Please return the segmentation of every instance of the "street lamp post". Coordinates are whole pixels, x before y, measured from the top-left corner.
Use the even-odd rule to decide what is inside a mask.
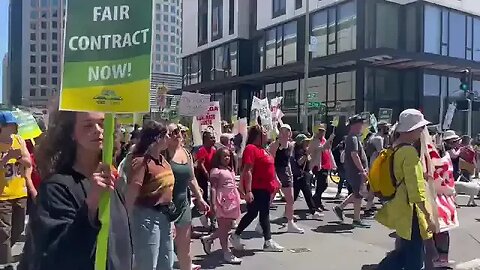
[[[302,99],[301,114],[302,123],[304,132],[308,132],[308,116],[309,118],[308,111],[308,85],[309,71],[310,53],[309,49],[310,41],[310,13],[309,4],[310,0],[305,0],[306,4],[305,6],[306,10],[305,14],[305,39],[304,62],[304,72],[303,91],[301,94]]]

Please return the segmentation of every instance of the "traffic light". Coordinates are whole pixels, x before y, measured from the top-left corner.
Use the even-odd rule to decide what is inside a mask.
[[[463,70],[461,74],[460,80],[461,82],[460,86],[460,90],[461,90],[465,92],[471,90],[471,71],[468,67],[467,69]]]

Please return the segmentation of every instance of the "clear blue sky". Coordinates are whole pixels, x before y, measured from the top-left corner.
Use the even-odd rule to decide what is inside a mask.
[[[0,0],[0,61],[3,61],[4,56],[7,51],[8,45],[8,12],[9,0]],[[3,73],[3,68],[0,68],[0,93],[1,93],[1,90],[3,86],[3,76],[2,71]],[[0,100],[2,99],[2,95],[0,94],[0,98]]]

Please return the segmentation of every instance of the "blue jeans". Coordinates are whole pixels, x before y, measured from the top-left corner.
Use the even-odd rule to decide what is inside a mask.
[[[416,211],[414,210],[413,214],[412,223],[412,229],[411,240],[408,240],[400,238],[399,239],[398,247],[387,255],[379,264],[377,270],[419,270],[423,269],[424,263],[424,243],[420,233],[418,218]]]
[[[173,268],[174,259],[172,229],[172,224],[165,215],[155,209],[136,206],[133,212],[133,239],[135,262],[135,269],[142,270],[172,270]]]

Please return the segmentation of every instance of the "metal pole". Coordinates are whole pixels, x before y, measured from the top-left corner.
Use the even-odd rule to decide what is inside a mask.
[[[472,136],[472,104],[472,100],[471,98],[467,98],[468,104],[468,109],[467,122],[468,120],[467,127],[467,135]]]
[[[303,131],[306,132],[308,131],[308,109],[307,105],[308,91],[309,65],[310,57],[309,49],[310,39],[310,13],[309,4],[310,0],[306,0],[306,6],[305,4],[306,9],[305,24],[305,39],[304,62],[304,77],[302,98],[301,115],[302,122],[303,126]]]

